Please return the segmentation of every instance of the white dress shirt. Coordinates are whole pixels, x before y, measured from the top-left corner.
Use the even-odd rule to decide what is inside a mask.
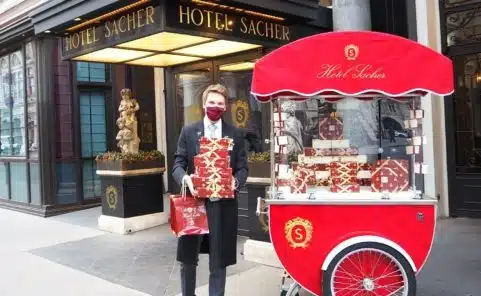
[[[204,136],[207,138],[211,138],[211,127],[212,123],[205,115],[204,120]],[[216,127],[216,128],[214,132],[214,137],[212,138],[222,138],[222,119],[220,119],[214,124]]]

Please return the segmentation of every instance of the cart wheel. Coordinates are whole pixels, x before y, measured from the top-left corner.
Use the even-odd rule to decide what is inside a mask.
[[[346,296],[355,295],[378,296],[416,296],[416,282],[415,275],[409,263],[404,256],[394,249],[383,244],[370,242],[357,244],[349,247],[340,252],[332,261],[323,276],[323,290],[325,296]]]
[[[292,283],[294,284],[291,284],[288,291],[286,291],[285,296],[299,296],[299,293],[302,287],[297,283]]]

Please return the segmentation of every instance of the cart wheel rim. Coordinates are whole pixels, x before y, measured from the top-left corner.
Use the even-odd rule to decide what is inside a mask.
[[[399,261],[387,252],[378,249],[368,248],[361,248],[348,253],[338,261],[334,268],[330,283],[332,296],[356,296],[360,295],[371,296],[404,296],[408,295],[408,279],[407,272]]]

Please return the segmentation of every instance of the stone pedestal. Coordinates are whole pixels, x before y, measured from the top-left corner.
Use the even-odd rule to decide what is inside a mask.
[[[100,176],[103,195],[102,200],[102,214],[98,220],[98,227],[102,230],[122,234],[126,234],[142,230],[163,224],[168,222],[168,214],[164,212],[163,189],[163,185],[162,178],[165,168],[151,168],[147,169],[127,170],[102,170],[96,172]]]

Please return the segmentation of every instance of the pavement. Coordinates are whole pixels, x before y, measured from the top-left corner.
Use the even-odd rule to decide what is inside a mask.
[[[178,266],[175,261],[176,240],[170,232],[168,226],[162,226],[125,236],[97,231],[96,224],[100,212],[100,207],[87,210],[48,218],[38,217],[7,210],[0,209],[0,296],[46,295],[53,296],[97,295],[134,296],[142,295],[165,296],[180,296],[179,273]],[[465,219],[444,219],[438,221],[435,243],[428,262],[418,277],[418,296],[481,296],[481,220]],[[245,238],[238,238],[238,264],[228,269],[228,277],[226,291],[227,296],[247,295],[254,296],[279,295],[279,288],[282,270],[257,264],[243,260],[241,253]],[[200,259],[196,292],[198,296],[208,296],[208,257],[202,254]]]

